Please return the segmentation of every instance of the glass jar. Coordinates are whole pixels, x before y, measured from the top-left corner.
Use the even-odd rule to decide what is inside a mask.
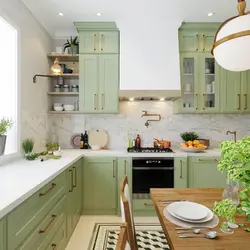
[[[71,90],[73,92],[79,92],[79,86],[77,85],[72,85]]]
[[[61,86],[57,84],[54,86],[54,92],[61,92]]]
[[[70,91],[69,86],[70,85],[65,85],[67,84],[63,85],[63,92],[69,92]]]

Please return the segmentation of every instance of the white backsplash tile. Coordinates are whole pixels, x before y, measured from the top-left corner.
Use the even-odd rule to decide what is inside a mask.
[[[220,141],[233,139],[231,135],[226,135],[226,130],[236,130],[238,139],[250,134],[250,115],[209,115],[205,114],[198,115],[184,114],[186,115],[173,114],[173,102],[145,101],[140,102],[120,102],[120,114],[116,115],[48,115],[48,126],[49,130],[48,139],[57,138],[62,148],[71,148],[70,139],[74,133],[82,133],[86,130],[97,129],[105,129],[109,135],[109,142],[108,147],[112,149],[125,149],[127,145],[127,139],[128,133],[140,134],[143,144],[152,144],[153,138],[161,138],[172,141],[173,144],[177,144],[181,141],[180,132],[193,131],[198,133],[201,137],[210,139],[213,145],[217,146]],[[147,119],[158,119],[158,117],[141,117],[143,109],[151,113],[160,114],[163,119],[159,122],[150,122],[149,128],[144,127]]]

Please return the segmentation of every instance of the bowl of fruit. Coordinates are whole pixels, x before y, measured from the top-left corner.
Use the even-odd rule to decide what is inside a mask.
[[[202,152],[207,149],[207,145],[206,147],[203,143],[202,145],[199,140],[195,140],[193,141],[189,141],[181,143],[180,146],[181,149],[186,152]]]

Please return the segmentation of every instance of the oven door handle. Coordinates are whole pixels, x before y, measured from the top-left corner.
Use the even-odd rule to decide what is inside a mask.
[[[133,170],[167,170],[171,171],[174,170],[174,167],[133,167]]]

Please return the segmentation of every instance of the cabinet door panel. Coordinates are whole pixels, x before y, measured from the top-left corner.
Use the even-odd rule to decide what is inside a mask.
[[[222,90],[220,96],[221,101],[222,109],[223,112],[232,113],[240,112],[241,108],[241,74],[240,72],[236,72],[228,71],[224,69],[223,68],[221,73],[222,81]]]
[[[84,161],[83,174],[83,213],[90,214],[116,214],[117,210],[117,173],[116,160],[114,159],[110,162],[109,160],[105,161],[98,160],[96,161],[87,161],[89,160]]]
[[[99,52],[102,53],[113,53],[118,54],[119,52],[119,33],[118,31],[114,31],[112,32],[99,32]]]
[[[180,30],[179,35],[180,51],[185,52],[195,52],[199,51],[200,47],[199,49],[199,36],[197,32],[191,31],[181,31]]]
[[[98,32],[79,32],[79,53],[98,53],[99,47],[99,41]]]
[[[242,88],[241,101],[241,110],[245,113],[249,113],[250,111],[250,72],[249,70],[245,72],[243,72],[241,73],[242,79],[241,84]]]
[[[211,52],[212,47],[215,35],[215,33],[216,31],[211,32],[207,31],[208,32],[204,32],[201,37],[202,41],[202,50],[205,52]]]
[[[6,250],[6,230],[5,223],[5,219],[1,219],[0,224],[0,250]]]
[[[177,188],[187,188],[188,184],[188,173],[187,158],[175,158],[174,167],[175,165],[174,180],[174,187]]]
[[[80,55],[79,61],[80,63],[80,73],[79,92],[80,96],[79,97],[79,108],[81,112],[87,112],[94,113],[98,111],[98,56],[96,55]]]
[[[118,113],[119,105],[119,99],[118,95],[119,85],[119,56],[117,55],[100,55],[99,58],[99,110],[103,113]]]

